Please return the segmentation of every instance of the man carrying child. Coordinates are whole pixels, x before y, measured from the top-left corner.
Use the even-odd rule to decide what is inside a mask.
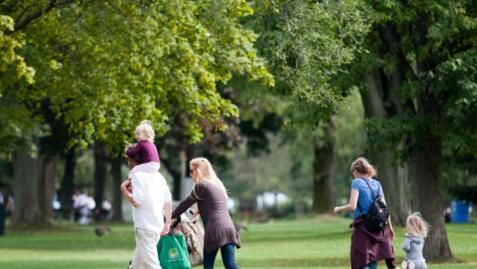
[[[171,213],[172,205],[171,194],[164,178],[157,169],[154,171],[137,171],[130,173],[130,177],[121,184],[121,190],[133,208],[133,219],[135,231],[135,236],[136,246],[134,255],[129,265],[128,269],[153,268],[161,268],[159,262],[158,255],[156,247],[159,241],[160,236],[168,233],[171,221]],[[128,156],[128,165],[131,171],[138,164],[138,160]]]

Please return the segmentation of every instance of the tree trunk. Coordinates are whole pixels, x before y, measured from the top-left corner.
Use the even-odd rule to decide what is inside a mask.
[[[382,184],[387,204],[390,209],[393,223],[404,225],[408,214],[411,212],[409,197],[408,171],[407,164],[399,164],[396,157],[401,145],[391,145],[386,149],[378,149],[369,142],[370,146],[368,149],[369,160],[377,167],[379,180]],[[388,119],[398,114],[401,109],[394,98],[393,90],[398,88],[401,82],[398,70],[389,79],[384,75],[384,71],[376,69],[367,78],[367,86],[365,90],[361,91],[361,95],[366,118]]]
[[[402,165],[398,164],[395,156],[398,149],[394,148],[380,151],[373,151],[369,153],[370,160],[376,167],[378,171],[377,179],[382,183],[382,185],[387,205],[390,209],[392,222],[399,225],[404,226],[406,221],[407,216],[411,213],[410,201],[409,200],[410,194],[408,190],[408,183],[407,164]]]
[[[313,183],[313,199],[312,210],[316,213],[327,213],[331,212],[333,204],[333,200],[331,184],[331,175],[333,167],[334,153],[334,138],[335,125],[333,121],[330,121],[329,125],[322,140],[314,143]]]
[[[101,206],[104,199],[105,191],[105,187],[107,159],[107,152],[105,147],[102,143],[96,142],[94,148],[94,160],[95,164],[94,173],[94,198],[96,206],[94,210],[94,214],[95,220],[99,220],[101,211]]]
[[[174,200],[180,200],[181,180],[181,171],[179,171],[173,167],[172,161],[162,158],[161,161],[161,167],[165,167],[173,178],[173,191],[172,195]]]
[[[112,220],[120,221],[123,220],[122,207],[122,194],[120,190],[120,186],[122,181],[123,181],[121,173],[122,157],[116,157],[111,160],[111,165],[112,185],[113,199],[112,208],[113,212],[112,216]]]
[[[452,253],[448,242],[447,233],[445,228],[443,215],[444,209],[442,197],[442,182],[441,178],[442,160],[442,141],[437,137],[429,133],[420,151],[414,155],[413,162],[413,171],[416,177],[415,184],[416,190],[419,195],[420,199],[416,199],[417,210],[420,211],[423,217],[430,225],[430,231],[424,247],[424,255],[427,260],[432,261],[440,259],[448,259],[452,258]]]
[[[48,219],[53,218],[52,202],[56,191],[55,185],[55,181],[57,165],[58,155],[51,155],[48,153],[43,153],[38,158],[38,165],[39,191],[38,195],[41,215],[44,220]]]
[[[185,198],[182,194],[186,192],[188,190],[183,190],[186,186],[185,182],[184,182],[186,177],[186,173],[188,169],[187,164],[187,154],[185,149],[182,149],[180,152],[180,177],[177,188],[180,190],[179,195],[177,198],[177,200],[181,200]],[[174,189],[176,189],[176,186],[174,186]]]
[[[76,157],[76,150],[73,148],[68,150],[65,156],[64,165],[64,172],[62,181],[60,187],[60,197],[59,197],[62,209],[63,217],[68,219],[71,217],[73,210],[73,204],[74,182],[75,177]]]
[[[13,223],[16,225],[34,225],[43,224],[43,219],[41,215],[40,206],[38,202],[38,198],[39,186],[37,168],[37,160],[32,158],[29,154],[29,149],[28,145],[20,145],[13,155],[13,171],[14,187],[15,203],[13,217]]]

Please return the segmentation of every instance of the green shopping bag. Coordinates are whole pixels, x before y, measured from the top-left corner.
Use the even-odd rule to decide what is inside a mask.
[[[160,264],[163,269],[191,269],[191,265],[186,243],[184,235],[180,234],[176,235],[170,235],[162,236],[157,246]]]

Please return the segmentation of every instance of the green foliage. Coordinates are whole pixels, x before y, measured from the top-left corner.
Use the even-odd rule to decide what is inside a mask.
[[[337,114],[345,96],[349,94],[351,87],[344,86],[348,73],[347,68],[364,49],[362,45],[363,39],[370,29],[366,17],[366,7],[359,1],[284,1],[255,1],[256,13],[248,22],[256,31],[261,33],[257,43],[260,53],[268,60],[271,72],[275,75],[276,85],[272,90],[280,98],[279,107],[276,111],[283,119],[285,127],[282,129],[286,143],[290,144],[291,156],[290,160],[291,180],[280,180],[280,185],[288,186],[286,193],[296,201],[305,202],[312,194],[312,166],[314,159],[313,148],[328,140],[323,136],[332,116]]]
[[[403,71],[404,77],[402,84],[395,94],[399,97],[399,101],[404,107],[398,116],[388,120],[373,119],[368,122],[370,133],[376,145],[382,147],[402,141],[406,141],[405,157],[421,148],[422,143],[427,140],[429,133],[442,139],[444,145],[459,154],[476,154],[476,126],[472,119],[477,107],[476,91],[477,61],[477,51],[474,44],[477,40],[477,15],[475,4],[470,1],[429,1],[406,2],[398,1],[370,2],[372,8],[369,12],[374,31],[369,34],[366,40],[367,53],[362,55],[351,67],[349,74],[355,74],[354,81],[359,84],[364,82],[361,78],[374,68],[382,68],[388,77],[397,70]]]
[[[444,161],[443,174],[444,197],[446,202],[448,204],[455,199],[462,199],[470,201],[475,205],[477,202],[476,188],[477,184],[477,167],[475,158],[472,154],[462,155],[457,155],[453,153],[453,149],[447,148],[444,155],[445,159]]]
[[[255,28],[262,33],[258,43],[262,53],[270,61],[271,69],[276,78],[278,91],[292,97],[292,105],[290,110],[294,124],[307,123],[315,125],[322,121],[327,123],[329,118],[336,113],[343,96],[347,94],[348,89],[339,86],[341,77],[347,73],[346,66],[352,62],[358,53],[363,52],[362,39],[369,30],[366,20],[366,7],[359,1],[275,1],[270,5],[262,6],[262,10],[255,17]]]
[[[12,150],[15,144],[16,139],[20,134],[22,130],[32,130],[32,120],[25,120],[32,116],[25,108],[19,105],[17,101],[12,100],[10,92],[5,93],[6,89],[10,88],[22,82],[26,82],[25,86],[28,87],[34,82],[33,78],[36,71],[27,65],[23,56],[19,52],[20,48],[24,45],[24,35],[12,36],[7,34],[8,31],[12,31],[14,26],[14,22],[12,18],[4,15],[0,15],[0,106],[1,110],[0,117],[0,124],[1,128],[0,135],[0,141],[9,141],[8,143],[4,143],[0,153]],[[18,93],[14,92],[11,94],[15,95]],[[0,14],[2,13],[0,8]]]
[[[351,182],[353,177],[350,171],[350,165],[358,156],[365,156],[366,144],[368,141],[364,120],[364,111],[358,89],[354,89],[350,93],[344,100],[341,105],[338,114],[334,117],[336,124],[336,130],[334,152],[335,157],[333,167],[332,178],[334,195],[337,204],[344,204],[349,199]],[[346,199],[345,202],[340,199]]]
[[[250,156],[270,151],[269,144],[269,138],[277,133],[281,130],[283,123],[283,116],[287,108],[291,104],[286,99],[270,93],[269,89],[265,85],[257,83],[251,83],[243,79],[234,79],[228,85],[238,90],[239,94],[237,104],[240,109],[240,120],[238,124],[243,141],[247,144],[247,154]]]
[[[16,38],[6,34],[7,31],[13,31],[14,26],[14,22],[11,17],[0,14],[0,99],[4,88],[8,83],[12,83],[23,78],[29,83],[33,83],[34,70],[26,64],[23,57],[17,53],[18,49],[22,47],[22,36]]]
[[[363,116],[364,113],[358,90],[355,89],[346,97],[342,101],[337,114],[333,118],[336,130],[334,137],[334,160],[331,180],[333,187],[333,193],[340,203],[343,198],[349,198],[350,183],[352,178],[349,168],[352,161],[357,157],[363,155],[367,139]],[[313,149],[315,140],[317,144],[325,142],[322,140],[323,132],[319,129],[314,132],[307,130],[303,130],[295,132],[294,139],[289,139],[291,160],[293,161],[291,173],[295,186],[299,186],[298,196],[311,198],[312,184],[311,179],[312,177],[314,156]]]
[[[95,140],[102,140],[119,150],[129,140],[135,125],[142,119],[150,119],[158,135],[164,134],[169,128],[169,118],[173,113],[182,112],[184,124],[191,141],[195,142],[202,138],[202,126],[212,126],[220,131],[226,128],[224,118],[238,116],[238,108],[228,100],[221,97],[216,88],[217,83],[225,84],[236,74],[273,86],[273,79],[266,69],[264,61],[257,55],[253,46],[256,35],[239,24],[240,17],[250,15],[253,11],[245,1],[164,1],[125,1],[75,2],[51,10],[29,24],[22,32],[26,42],[22,49],[25,60],[37,70],[35,86],[17,85],[7,88],[17,104],[27,107],[31,117],[39,112],[40,104],[46,100],[55,118],[64,122],[74,139],[72,143],[85,146]],[[24,3],[9,13],[14,17],[33,8]],[[38,9],[49,8],[38,2]],[[22,129],[17,125],[11,128]]]
[[[229,196],[233,198],[237,198],[241,204],[239,205],[246,209],[251,203],[254,204],[257,196],[267,191],[274,192],[281,192],[285,193],[293,198],[297,196],[296,189],[303,190],[300,179],[291,180],[289,173],[291,163],[288,146],[279,144],[279,138],[275,136],[268,136],[270,143],[269,148],[273,154],[262,152],[254,156],[250,156],[244,146],[232,154],[233,168],[230,173],[222,172],[221,177],[230,191]]]

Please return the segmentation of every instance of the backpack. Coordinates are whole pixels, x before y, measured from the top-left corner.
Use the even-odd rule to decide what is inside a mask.
[[[381,195],[379,194],[375,197],[371,206],[366,214],[363,214],[364,219],[364,223],[367,230],[371,232],[375,232],[384,231],[388,222],[389,215],[389,211],[385,203],[381,201]],[[368,186],[371,191],[371,195],[373,195],[373,191],[367,180],[363,179]],[[358,207],[361,212],[363,212],[359,205],[358,203]]]

